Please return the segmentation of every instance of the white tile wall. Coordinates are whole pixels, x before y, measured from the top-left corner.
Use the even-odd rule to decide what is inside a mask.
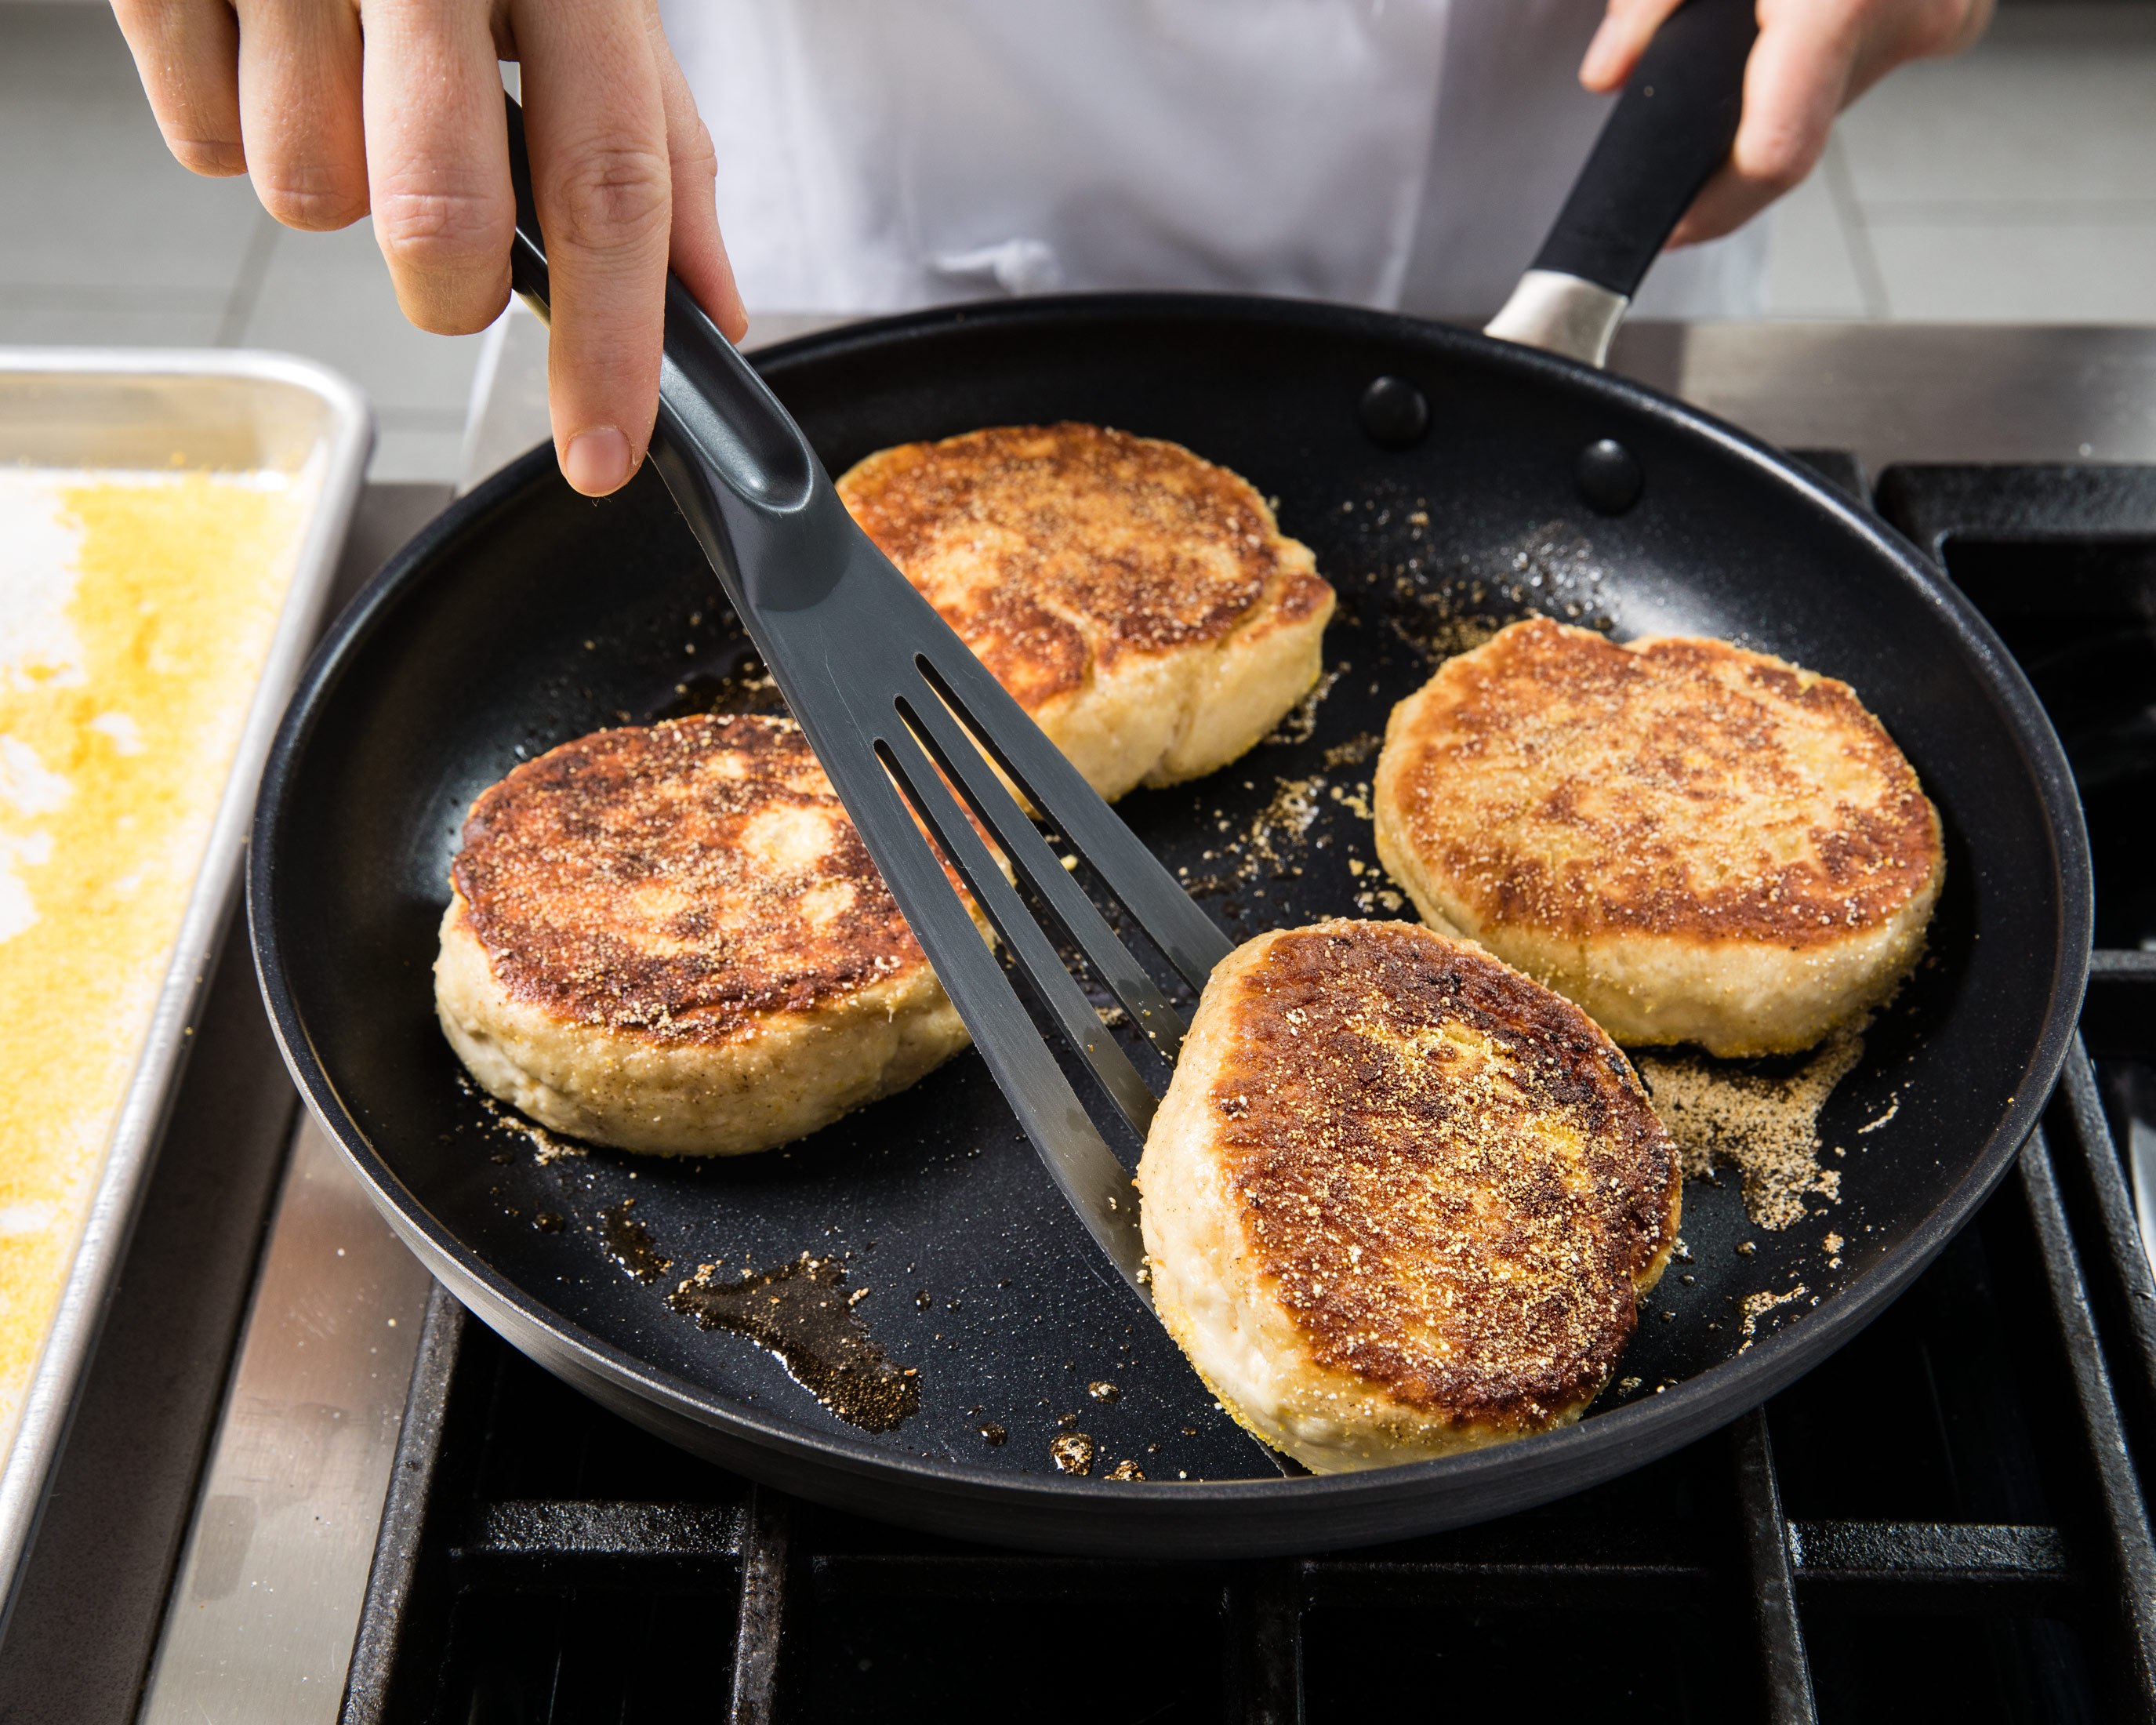
[[[356,380],[373,401],[380,434],[370,475],[379,480],[450,480],[456,475],[465,413],[480,339],[430,336],[403,321],[366,222],[337,234],[303,234],[281,228],[261,213],[245,179],[204,180],[183,171],[165,150],[118,29],[102,5],[0,4],[0,344],[226,345],[284,349],[322,360]]]
[[[1815,178],[1775,211],[1766,298],[1770,316],[1887,317],[1933,321],[2156,322],[2156,5],[2110,3],[2008,6],[1983,43],[1962,59],[1904,67],[1861,100],[1838,126],[1834,154]]]
[[[1830,141],[1828,157],[1810,178],[1780,202],[1772,211],[1765,296],[1769,314],[1780,317],[1841,319],[1881,316],[1875,255],[1869,251],[1869,239],[1849,208],[1846,164],[1839,139]]]
[[[328,234],[284,230],[264,217],[262,229],[274,239],[250,305],[228,330],[234,345],[305,352],[359,382],[374,403],[378,434],[372,474],[376,479],[440,480],[454,477],[480,336],[447,338],[418,331],[403,318],[367,223]]]
[[[1905,68],[1845,116],[1822,171],[1774,211],[1764,305],[1774,317],[2156,323],[2156,3],[2110,3],[2009,6],[1983,45],[1960,60]],[[481,337],[432,337],[402,321],[366,223],[335,235],[292,234],[262,217],[245,182],[197,179],[166,155],[116,28],[102,6],[0,4],[0,341],[280,347],[321,358],[355,378],[373,399],[382,432],[372,472],[380,479],[450,480],[457,476],[464,418]]]
[[[2023,222],[1987,213],[1940,221],[1906,219],[1873,224],[1872,238],[1887,286],[1887,307],[1895,317],[1928,321],[2015,321],[2025,317],[2025,307],[2041,306],[2045,322],[2156,323],[2156,218],[2137,224],[2076,223],[2053,218]]]
[[[244,182],[202,181],[177,170],[159,171],[163,147],[116,28],[101,8],[11,6],[0,9],[0,289],[63,293],[90,287],[101,290],[85,317],[157,306],[176,291],[188,311],[219,310],[254,222],[254,201]]]

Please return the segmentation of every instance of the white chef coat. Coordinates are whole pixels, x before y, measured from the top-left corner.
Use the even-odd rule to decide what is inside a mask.
[[[665,28],[717,146],[719,216],[746,300],[767,311],[883,311],[986,295],[1095,289],[1215,290],[1310,296],[1475,322],[1494,312],[1535,253],[1608,110],[1577,85],[1577,66],[1602,11],[1602,0],[661,0]],[[1743,316],[1754,311],[1764,228],[1759,223],[1728,240],[1664,257],[1649,276],[1636,307],[1647,316]]]

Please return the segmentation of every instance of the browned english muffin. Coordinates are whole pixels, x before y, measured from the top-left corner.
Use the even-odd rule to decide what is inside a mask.
[[[860,523],[1101,794],[1112,799],[1141,783],[1161,786],[1204,774],[1239,757],[1266,734],[1317,680],[1321,638],[1335,603],[1308,547],[1280,533],[1266,501],[1244,480],[1175,444],[1077,423],[1041,427],[1003,427],[886,449],[863,459],[838,481],[839,493]]]
[[[1681,1185],[1677,1153],[1622,1053],[1578,1008],[1475,947],[1410,924],[1341,922],[1259,936],[1225,959],[1209,980],[1140,1165],[1143,1228],[1158,1314],[1223,1404],[1250,1430],[1321,1473],[1373,1468],[1515,1439],[1575,1420],[1605,1384],[1636,1324],[1636,1299],[1657,1280],[1676,1242]]]
[[[791,1140],[912,1082],[967,1044],[965,1031],[805,740],[789,719],[731,715],[598,732],[523,764],[476,800],[465,827],[435,973],[439,1015],[445,1034],[480,1085],[549,1127],[625,1149],[684,1156],[742,1154]]]
[[[1453,659],[1393,713],[1374,786],[1378,855],[1432,927],[1465,936],[1573,999],[1626,1045],[1695,1042],[1722,1056],[1801,1050],[1883,1001],[1916,961],[1945,875],[1940,821],[1907,758],[1846,684],[1718,640],[1658,637],[1624,644],[1538,618],[1512,625],[1481,648]]]
[[[787,721],[716,717],[587,737],[517,769],[475,804],[444,925],[436,993],[444,1030],[481,1086],[552,1127],[625,1148],[683,1154],[737,1154],[788,1141],[912,1081],[966,1043],[965,1033],[803,740]],[[871,455],[839,482],[855,514],[1105,796],[1210,771],[1254,744],[1311,685],[1333,597],[1306,547],[1279,534],[1264,501],[1243,480],[1176,446],[1085,425],[997,429]]]

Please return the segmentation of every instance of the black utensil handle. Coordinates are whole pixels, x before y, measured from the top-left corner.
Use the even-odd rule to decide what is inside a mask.
[[[1620,96],[1534,264],[1534,269],[1575,276],[1630,298],[1696,195],[1730,154],[1741,114],[1745,65],[1758,31],[1753,0],[1687,0],[1656,33]]]
[[[798,521],[823,471],[804,435],[763,381],[697,304],[679,278],[667,277],[660,412],[652,451],[700,536],[712,525],[675,483],[688,467],[696,470],[712,493],[708,500],[731,530],[783,531]],[[544,317],[550,306],[549,275],[533,191],[521,106],[505,95],[511,172],[517,209],[511,259],[512,287]]]

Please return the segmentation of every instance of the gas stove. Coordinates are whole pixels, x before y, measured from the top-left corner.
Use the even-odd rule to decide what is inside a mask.
[[[935,1539],[790,1500],[686,1456],[582,1399],[473,1322],[388,1239],[318,1135],[301,1127],[259,1260],[250,1223],[270,1202],[280,1130],[223,1097],[246,1168],[207,1209],[168,1154],[158,1190],[198,1224],[179,1236],[155,1194],[126,1286],[141,1291],[189,1239],[228,1285],[256,1264],[251,1317],[204,1296],[167,1377],[197,1386],[132,1452],[116,1438],[145,1399],[94,1389],[0,1660],[0,1710],[56,1717],[146,1717],[564,1722],[726,1712],[734,1721],[1004,1715],[1106,1720],[1327,1720],[1374,1707],[1516,1708],[1542,1695],[1620,1720],[2103,1720],[2156,1717],[2156,1553],[2135,1463],[2156,1439],[2156,335],[1730,326],[1629,331],[1616,362],[1789,444],[1825,442],[1804,456],[1937,556],[2024,665],[2061,730],[2082,786],[2096,860],[2097,953],[2079,1044],[2014,1174],[1907,1295],[1841,1353],[1726,1432],[1587,1493],[1485,1526],[1358,1552],[1212,1566],[1036,1556]],[[157,1318],[122,1297],[105,1348],[143,1381]],[[175,1141],[208,1165],[218,1101],[199,1070],[182,1098]],[[230,964],[219,1058],[234,1070],[260,1051]],[[71,1712],[52,1686],[100,1622],[95,1704]],[[144,1568],[84,1605],[85,1553],[103,1538]]]
[[[2148,1711],[2156,1637],[2156,1553],[2130,1456],[2151,1438],[2150,1275],[2109,1112],[2127,1132],[2156,1045],[2144,938],[2156,947],[2156,897],[2133,865],[2156,796],[2156,471],[1896,466],[1881,477],[1879,504],[1979,601],[2051,701],[2083,776],[2098,858],[2103,980],[2059,1099],[2010,1183],[1889,1316],[1834,1360],[1722,1436],[1536,1513],[1375,1550],[1209,1568],[1019,1555],[905,1533],[784,1498],[679,1455],[551,1380],[436,1294],[346,1701],[351,1720],[645,1718],[716,1704],[721,1651],[732,1718],[941,1717],[1023,1707],[1029,1717],[1311,1721],[1430,1705],[1502,1710],[1558,1648],[1612,1719],[2115,1719]],[[1845,484],[1862,483],[1853,459],[1817,452],[1806,458]]]

